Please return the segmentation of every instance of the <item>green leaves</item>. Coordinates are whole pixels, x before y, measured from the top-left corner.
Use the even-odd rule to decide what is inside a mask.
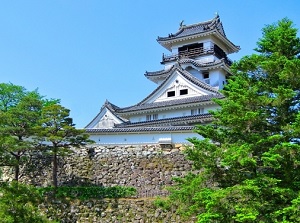
[[[57,188],[57,190],[55,196],[58,198],[67,198],[84,200],[93,199],[114,198],[121,198],[135,196],[136,194],[136,189],[132,187],[123,187],[119,186],[109,187],[98,187],[94,186],[78,187],[70,187],[65,186]],[[42,196],[49,194],[55,190],[55,188],[51,187],[48,187],[44,188],[39,188],[38,191]]]
[[[42,106],[42,98],[37,91],[28,91],[23,87],[11,84],[7,84],[1,83],[0,86],[0,153],[0,164],[2,165],[15,166],[15,180],[18,181],[19,175],[19,166],[23,164],[25,159],[22,159],[25,153],[33,149],[34,149],[32,138],[36,133],[34,129],[38,123]]]
[[[76,147],[87,144],[93,142],[87,138],[90,137],[82,130],[76,129],[71,118],[69,116],[70,110],[62,106],[54,101],[50,102],[52,103],[47,102],[43,107],[41,113],[41,117],[39,121],[39,125],[34,129],[37,133],[37,137],[34,137],[34,141],[38,147],[47,151],[51,151],[53,159],[52,158],[53,167],[52,171],[53,185],[56,189],[58,185],[57,174],[58,169],[57,156],[67,154],[70,150],[71,147]]]
[[[293,23],[285,18],[277,23],[266,26],[263,30],[263,36],[257,43],[257,51],[261,54],[246,56],[232,66],[232,71],[234,75],[222,91],[226,98],[215,100],[222,108],[212,112],[214,119],[211,125],[197,126],[195,131],[205,139],[188,139],[194,145],[186,150],[187,158],[192,161],[198,174],[189,175],[182,179],[177,179],[177,185],[171,190],[170,202],[177,206],[180,213],[184,212],[188,215],[198,214],[198,222],[300,222],[299,215],[300,163],[300,73],[300,40],[297,36],[297,29],[293,28]]]
[[[3,183],[0,186],[0,216],[1,222],[6,223],[15,223],[24,222],[37,223],[41,223],[54,222],[47,219],[41,212],[37,207],[42,201],[42,197],[39,195],[34,187],[24,185],[16,182],[12,182],[11,184],[7,184]]]

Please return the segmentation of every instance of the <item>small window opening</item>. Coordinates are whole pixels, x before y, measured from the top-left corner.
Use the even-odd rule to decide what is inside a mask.
[[[151,115],[146,115],[146,121],[151,121]]]
[[[155,114],[151,115],[146,115],[146,121],[157,120],[158,120],[158,114]]]
[[[175,96],[175,91],[171,91],[167,92],[167,97],[171,97]]]
[[[188,93],[188,89],[184,89],[180,90],[180,95],[187,95]]]
[[[205,79],[209,78],[209,72],[203,72],[203,78]]]
[[[205,114],[204,113],[204,108],[200,108],[196,109],[191,109],[191,115]]]

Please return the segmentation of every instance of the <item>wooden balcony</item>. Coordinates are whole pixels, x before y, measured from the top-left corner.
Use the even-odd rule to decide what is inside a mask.
[[[227,65],[228,63],[229,67],[232,63],[232,61],[224,54],[226,53],[220,53],[220,50],[214,45],[209,48],[204,48],[202,47],[190,49],[182,51],[181,50],[178,54],[174,54],[168,55],[163,54],[161,64],[165,64],[166,62],[177,61],[178,59],[187,58],[193,58],[204,55],[213,54],[217,56],[220,59],[224,58]]]
[[[181,51],[177,54],[167,55],[163,54],[162,60],[162,64],[166,62],[172,61],[176,61],[177,59],[186,58],[194,58],[203,55],[210,54],[214,53],[214,48],[213,46],[209,48],[203,48],[203,47],[191,49],[186,50],[182,51]]]

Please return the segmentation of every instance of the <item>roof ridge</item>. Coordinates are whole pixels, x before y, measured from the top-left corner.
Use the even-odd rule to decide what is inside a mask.
[[[218,18],[219,20],[219,15],[217,15],[213,18],[202,22],[195,23],[188,25],[184,25],[180,27],[181,29],[181,27],[184,28],[188,28],[197,26],[211,23],[217,19]]]

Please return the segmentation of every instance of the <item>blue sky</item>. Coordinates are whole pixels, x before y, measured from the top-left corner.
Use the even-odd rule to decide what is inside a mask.
[[[264,25],[273,23],[285,17],[289,18],[295,23],[295,27],[299,29],[300,25],[300,0],[277,1],[271,0],[217,0],[204,1],[200,0],[191,1],[167,0],[163,1],[159,0],[111,0],[107,1],[95,0],[28,0],[26,1],[0,1],[0,82],[11,83],[23,86],[29,90],[39,89],[40,93],[48,98],[60,98],[63,106],[71,109],[71,114],[77,127],[82,129],[99,111],[106,99],[121,107],[133,105],[139,102],[155,89],[156,85],[148,80],[144,76],[145,71],[156,71],[164,68],[160,64],[162,53],[169,53],[155,41],[158,36],[166,36],[177,31],[181,20],[186,24],[191,24],[208,20],[214,18],[216,11],[220,15],[227,37],[235,44],[241,46],[241,52],[229,56],[235,60],[252,53]]]

